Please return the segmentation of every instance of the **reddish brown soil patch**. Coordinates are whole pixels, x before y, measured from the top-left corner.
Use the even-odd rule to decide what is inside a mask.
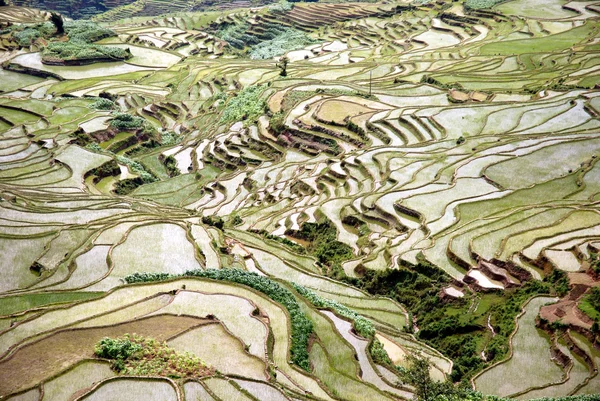
[[[571,285],[575,285],[580,284],[590,287],[596,286],[600,286],[600,281],[595,281],[588,273],[582,272],[572,272],[568,273],[569,281]]]
[[[577,301],[566,298],[561,300],[557,303],[552,305],[544,306],[540,309],[540,317],[545,319],[552,323],[560,320],[561,323],[581,327],[587,330],[591,329],[592,322],[590,318],[581,312],[577,306]]]
[[[94,357],[94,345],[101,339],[105,337],[118,337],[128,333],[134,333],[164,341],[193,327],[206,323],[207,320],[188,316],[160,315],[112,326],[69,330],[63,331],[53,334],[34,343],[26,345],[18,349],[9,358],[0,361],[0,396],[5,396],[33,386],[61,372],[81,360]]]
[[[600,285],[600,282],[594,281],[592,277],[585,273],[577,272],[568,274],[571,287],[570,292],[556,304],[545,306],[540,309],[540,317],[545,319],[552,323],[558,321],[562,323],[583,328],[590,331],[593,321],[578,308],[578,303],[590,287]]]

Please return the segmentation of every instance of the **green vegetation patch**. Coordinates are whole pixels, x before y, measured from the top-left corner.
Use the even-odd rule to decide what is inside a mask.
[[[0,315],[8,315],[50,305],[75,302],[83,300],[87,300],[99,297],[105,293],[101,292],[51,292],[47,293],[29,294],[12,296],[0,298]]]
[[[216,371],[207,365],[199,358],[187,352],[183,353],[178,352],[167,346],[165,342],[161,343],[155,339],[129,334],[125,334],[124,336],[112,339],[107,337],[99,341],[94,348],[96,356],[112,360],[112,368],[119,373],[128,375],[141,376],[162,376],[174,378],[195,378],[207,376],[212,374]]]
[[[228,123],[242,121],[254,122],[264,113],[267,106],[266,102],[262,97],[263,92],[267,89],[267,85],[254,85],[245,88],[236,96],[227,103],[222,113],[220,121],[223,123]]]
[[[116,105],[112,100],[104,98],[97,98],[99,99],[89,105],[90,108],[98,110],[111,110],[115,109]]]
[[[587,37],[595,31],[595,25],[589,22],[581,26],[561,33],[552,35],[536,38],[497,42],[487,44],[481,47],[480,55],[519,55],[529,53],[548,53],[562,51],[566,50],[577,44],[585,41]]]
[[[89,21],[71,21],[64,24],[64,28],[68,41],[52,41],[42,51],[42,61],[46,64],[88,64],[101,61],[126,60],[132,56],[130,52],[121,48],[96,45],[92,43],[116,35],[116,32]],[[20,46],[29,46],[39,38],[49,39],[55,32],[54,25],[46,23],[27,28],[13,34]]]
[[[334,311],[339,315],[352,321],[353,329],[361,336],[367,338],[373,338],[375,334],[375,329],[372,322],[345,306],[335,301],[321,297],[312,291],[302,286],[295,283],[290,283],[299,293],[316,307],[320,309],[330,309]]]
[[[144,123],[144,119],[140,117],[131,115],[126,113],[116,113],[110,123],[110,127],[116,128],[120,130],[127,130],[138,129],[142,127]]]
[[[171,275],[167,273],[135,273],[124,278],[127,283],[150,282],[164,280],[177,277],[196,277],[236,283],[248,286],[264,294],[274,301],[284,306],[289,311],[291,322],[291,361],[306,371],[310,371],[310,365],[308,349],[309,339],[313,333],[313,324],[302,311],[293,294],[287,289],[271,279],[254,273],[236,269],[208,269],[206,270],[192,270],[179,275]]]
[[[284,30],[272,39],[264,41],[252,47],[252,49],[249,54],[251,59],[269,59],[286,53],[293,50],[301,49],[312,44],[318,43],[318,41],[310,37],[306,33],[292,28],[289,28]]]
[[[120,61],[125,60],[131,57],[131,53],[127,50],[116,47],[112,47],[70,42],[53,42],[48,45],[42,53],[42,59],[44,63],[63,62],[76,61],[88,63],[99,61]]]
[[[330,220],[326,220],[320,223],[304,223],[299,231],[286,231],[286,235],[290,235],[299,239],[310,242],[310,244],[307,249],[309,253],[316,257],[320,262],[329,266],[343,262],[353,257],[352,248],[349,246],[337,240],[337,230],[334,224]]]
[[[488,9],[493,7],[496,5],[506,1],[507,0],[466,0],[465,3],[465,7],[468,9],[478,10],[483,9]]]
[[[600,319],[600,287],[593,287],[589,292],[579,303],[579,309],[587,315],[597,323]],[[598,331],[597,328],[596,326],[596,331]]]

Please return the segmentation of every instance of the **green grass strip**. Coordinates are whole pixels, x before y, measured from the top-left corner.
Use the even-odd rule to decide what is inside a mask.
[[[19,295],[0,298],[0,315],[8,315],[50,305],[75,302],[78,301],[91,299],[100,297],[105,293],[101,292],[53,292],[51,293],[43,293]]]
[[[336,301],[321,297],[312,291],[302,286],[295,283],[291,283],[295,290],[299,292],[299,293],[316,307],[320,309],[331,309],[341,316],[351,320],[354,330],[361,336],[365,338],[374,338],[376,330],[372,322],[361,315],[341,304]]]

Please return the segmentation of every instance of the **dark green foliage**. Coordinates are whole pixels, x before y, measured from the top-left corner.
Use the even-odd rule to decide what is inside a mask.
[[[486,332],[485,321],[480,317],[468,312],[470,303],[465,299],[443,302],[439,296],[441,289],[449,284],[450,278],[440,269],[420,257],[417,265],[377,271],[367,269],[359,270],[361,279],[341,277],[341,279],[375,295],[389,296],[406,306],[418,323],[420,329],[418,337],[452,359],[454,363],[451,380],[460,381],[471,376],[484,367],[504,358],[508,351],[508,338],[515,328],[515,318],[520,313],[525,302],[534,295],[555,292],[564,286],[564,277],[559,273],[552,277],[553,284],[536,281],[525,282],[522,287],[504,291],[486,313],[491,315],[491,322],[497,335],[488,342],[485,349],[487,360],[483,361],[480,356],[481,348],[477,345],[481,343]]]
[[[547,276],[544,280],[544,282],[550,283],[556,294],[561,297],[565,296],[569,291],[569,280],[567,274],[563,271],[554,268],[550,275]]]
[[[90,108],[98,110],[113,110],[116,106],[114,102],[112,100],[105,98],[100,97],[99,99],[89,105]]]
[[[133,354],[142,350],[141,346],[132,342],[126,338],[113,339],[105,337],[96,344],[95,349],[95,354],[99,357],[109,359],[124,360],[133,355]]]
[[[592,252],[590,255],[590,267],[594,273],[600,275],[600,255]]]
[[[42,23],[44,24],[28,25],[14,25],[8,28],[12,31],[13,36],[21,47],[26,47],[32,45],[35,40],[39,38],[47,38],[51,36],[55,31],[54,26],[50,23]]]
[[[491,8],[496,5],[505,1],[507,0],[466,0],[465,4],[465,8],[474,10],[487,9]]]
[[[64,23],[63,19],[61,15],[55,12],[51,12],[50,20],[53,25],[55,26],[57,35],[61,35],[65,33],[64,27]]]
[[[203,377],[214,373],[214,369],[207,367],[205,363],[195,356],[189,353],[179,353],[169,347],[165,343],[161,343],[153,339],[135,335],[126,334],[116,339],[104,338],[95,345],[95,354],[100,357],[112,360],[112,368],[120,373],[135,376],[162,376],[176,379],[184,377]]]
[[[596,311],[600,312],[600,287],[593,287],[590,291],[588,295],[586,296],[587,300],[590,304]]]
[[[214,216],[210,215],[212,216],[203,216],[202,218],[202,222],[207,225],[213,226],[221,230],[222,230],[224,226],[224,222],[222,218],[218,216]]]
[[[372,339],[375,335],[375,328],[372,323],[372,322],[345,306],[335,301],[321,297],[312,291],[295,283],[291,283],[295,290],[299,292],[302,296],[308,300],[316,307],[320,309],[330,309],[334,311],[339,315],[352,321],[353,328],[357,334],[365,338]]]
[[[271,116],[269,123],[271,129],[277,134],[281,134],[285,129],[285,114],[281,111],[276,113]]]
[[[329,265],[340,263],[353,257],[352,249],[347,245],[337,240],[337,230],[331,221],[326,220],[321,223],[304,223],[299,231],[290,231],[285,233],[311,243],[307,248],[308,252],[318,258],[319,262]]]
[[[42,62],[50,64],[69,63],[84,63],[88,64],[96,61],[115,60],[123,60],[131,57],[130,51],[114,47],[94,45],[93,42],[116,35],[112,30],[104,28],[90,21],[72,21],[62,24],[62,17],[58,14],[54,13],[52,17],[52,24],[48,23],[30,26],[13,34],[20,46],[28,46],[38,38],[50,38],[54,33],[61,34],[66,33],[69,41],[51,42],[42,52]],[[60,32],[59,27],[64,31]]]
[[[280,70],[281,70],[279,75],[283,77],[286,77],[287,75],[287,67],[289,62],[289,58],[286,56],[282,56],[276,65]]]
[[[105,28],[91,21],[70,21],[65,24],[65,30],[69,37],[69,41],[81,43],[90,43],[113,36],[117,36],[115,32],[107,28]]]
[[[259,39],[254,36],[247,34],[248,25],[244,23],[245,24],[232,24],[226,25],[220,28],[214,35],[230,44],[233,47],[237,49],[244,49],[247,45],[251,45],[259,43]]]
[[[126,50],[117,47],[113,47],[85,44],[70,41],[72,42],[51,42],[43,52],[43,61],[50,62],[55,60],[62,61],[83,61],[87,62],[93,60],[99,60],[103,61],[110,60],[125,60],[131,57],[131,54]]]
[[[264,114],[266,107],[266,102],[261,96],[267,87],[266,85],[253,85],[245,88],[227,103],[222,113],[220,121],[223,123],[241,121],[255,122],[260,115]]]
[[[180,175],[180,171],[177,167],[177,161],[171,154],[163,159],[163,165],[164,163],[166,169],[169,176],[170,177],[174,177]]]
[[[137,129],[141,128],[144,123],[144,119],[140,117],[131,115],[126,113],[117,113],[110,122],[110,126],[116,128],[120,130],[130,130]]]
[[[391,365],[393,364],[387,353],[384,348],[382,343],[378,339],[374,339],[370,344],[369,349],[370,354],[373,360],[376,364],[385,365]]]
[[[118,164],[115,160],[111,160],[98,167],[93,169],[86,173],[86,177],[92,175],[97,177],[95,181],[97,182],[106,177],[112,176],[116,176],[120,174],[120,168]]]
[[[238,215],[236,214],[231,218],[230,225],[233,227],[237,226],[243,223],[243,219]]]
[[[134,178],[126,179],[117,182],[114,189],[115,194],[120,195],[126,195],[132,192],[137,188],[145,183],[143,179],[139,177]]]
[[[270,234],[268,231],[264,230],[249,229],[248,231],[259,234],[268,239],[278,242],[287,246],[297,253],[302,254],[306,254],[306,249],[300,245],[286,238]]]
[[[258,274],[236,269],[208,269],[206,270],[194,270],[188,271],[180,276],[171,276],[167,274],[147,273],[138,273],[125,277],[126,283],[132,283],[158,281],[173,277],[196,277],[238,283],[252,288],[264,294],[274,301],[284,306],[290,314],[292,332],[291,335],[291,361],[306,371],[310,371],[310,364],[308,350],[308,345],[309,339],[313,332],[313,327],[311,322],[301,310],[293,294],[283,286],[267,277],[258,275]]]
[[[161,144],[157,141],[153,139],[150,140],[145,142],[144,142],[137,146],[125,152],[126,156],[129,157],[135,157],[144,154],[161,146]]]
[[[71,135],[75,138],[69,143],[72,143],[82,147],[84,147],[91,143],[92,141],[91,137],[82,130],[77,130]]]

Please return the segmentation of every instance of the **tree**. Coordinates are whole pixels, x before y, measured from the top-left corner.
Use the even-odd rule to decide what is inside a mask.
[[[287,76],[287,67],[289,62],[289,58],[286,56],[284,56],[280,58],[278,64],[277,62],[276,66],[281,69],[280,76],[284,76],[283,77]]]
[[[56,29],[56,33],[57,35],[61,35],[65,33],[64,28],[64,23],[63,19],[61,15],[55,12],[51,12],[51,14],[50,21],[55,25]]]
[[[0,6],[7,6],[7,4],[5,0],[0,0]]]

